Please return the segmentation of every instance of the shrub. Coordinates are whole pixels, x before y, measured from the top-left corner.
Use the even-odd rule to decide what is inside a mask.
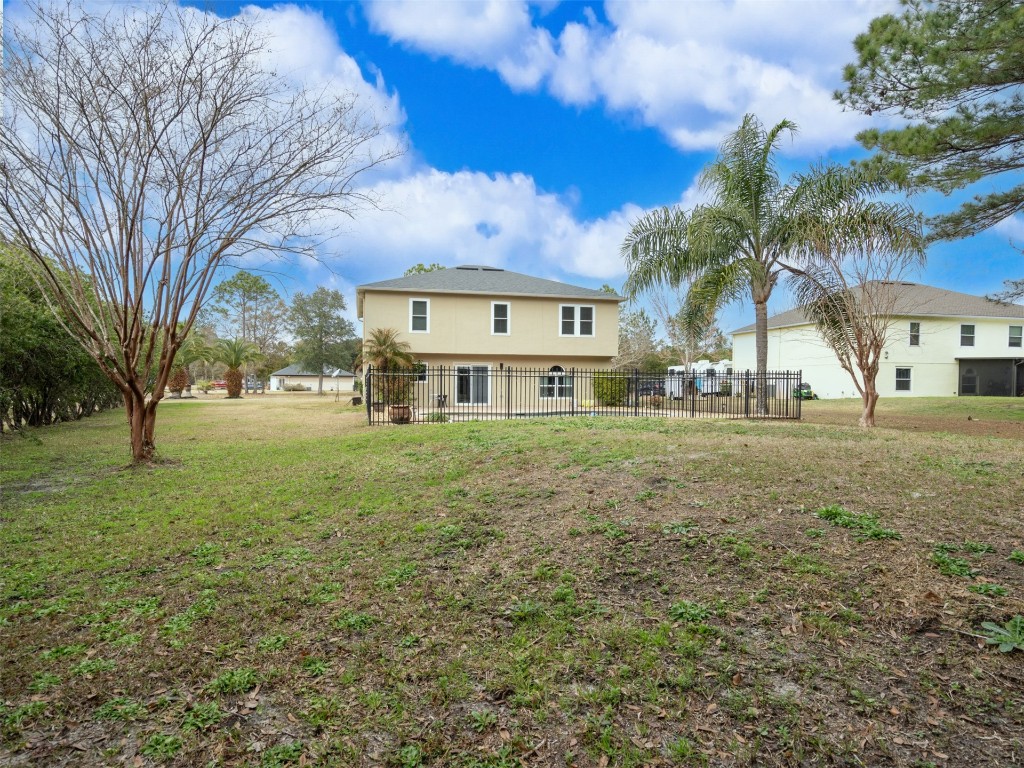
[[[304,392],[308,389],[306,385],[299,383],[293,383],[291,384],[286,384],[284,387],[284,391],[293,392]]]
[[[628,396],[628,379],[624,376],[609,372],[599,372],[594,374],[594,395],[599,405],[608,406],[622,406],[627,404]]]
[[[207,394],[213,387],[211,380],[197,380],[194,386],[202,393]]]
[[[729,381],[722,381],[719,386],[719,391],[721,395],[726,397],[731,396],[732,392],[732,383]]]

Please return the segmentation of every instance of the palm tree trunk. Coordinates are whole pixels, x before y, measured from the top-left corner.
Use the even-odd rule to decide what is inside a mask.
[[[227,371],[224,375],[228,398],[240,398],[242,389],[244,375],[241,369],[235,368]]]
[[[756,359],[756,411],[758,416],[767,416],[767,388],[766,384],[768,331],[767,299],[759,300],[755,299],[755,337]]]

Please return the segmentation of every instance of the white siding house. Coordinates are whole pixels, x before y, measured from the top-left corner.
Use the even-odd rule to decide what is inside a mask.
[[[992,301],[985,298],[912,283],[903,283],[896,304],[896,310],[878,373],[877,387],[881,397],[976,395],[1024,396],[1024,306]],[[796,309],[768,318],[768,370],[802,370],[804,381],[810,383],[816,395],[825,399],[858,396],[849,374],[840,367],[833,351],[826,345],[801,310]],[[733,359],[737,371],[756,368],[754,324],[733,331]]]
[[[270,391],[285,391],[288,386],[299,385],[304,386],[307,391],[317,391],[319,378],[319,374],[306,371],[299,365],[292,365],[274,372],[270,376]],[[340,369],[325,368],[324,373],[323,387],[324,391],[352,391],[354,384],[354,373]]]

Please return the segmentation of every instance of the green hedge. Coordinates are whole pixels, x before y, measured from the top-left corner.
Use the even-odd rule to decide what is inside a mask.
[[[628,378],[617,374],[599,372],[594,375],[594,396],[599,406],[622,406],[628,404]]]

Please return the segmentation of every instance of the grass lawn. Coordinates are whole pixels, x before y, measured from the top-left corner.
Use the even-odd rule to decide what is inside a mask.
[[[1000,652],[980,638],[984,621],[1002,625],[1024,610],[1024,403],[1019,400],[882,400],[876,431],[855,428],[856,402],[810,402],[803,423],[593,419],[368,427],[362,411],[313,396],[262,396],[239,401],[167,402],[159,412],[160,465],[127,470],[127,431],[118,412],[0,440],[0,765],[359,766],[490,766],[792,765],[1005,766],[1024,760],[1024,651]]]

